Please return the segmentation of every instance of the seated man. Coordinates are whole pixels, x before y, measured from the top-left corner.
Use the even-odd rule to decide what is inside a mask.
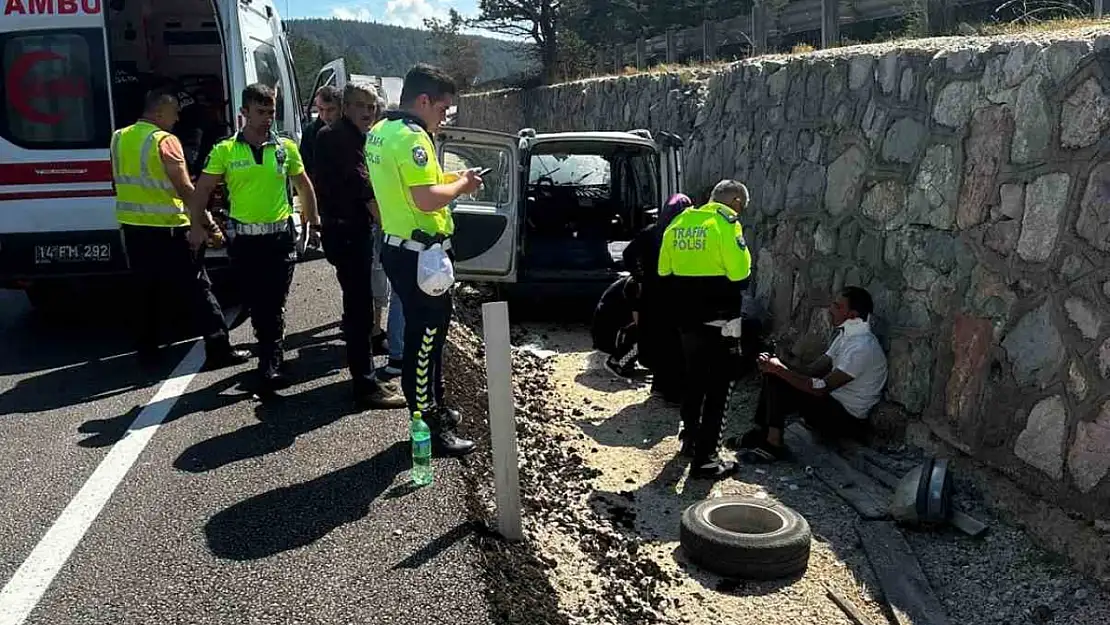
[[[628,377],[634,370],[638,353],[636,319],[633,302],[638,288],[630,276],[624,276],[609,286],[602,296],[594,312],[591,330],[594,349],[610,355],[604,366],[617,376]]]
[[[784,457],[783,430],[787,415],[798,412],[809,427],[829,436],[859,438],[867,429],[869,411],[878,401],[887,379],[887,361],[878,340],[872,332],[868,320],[873,308],[872,298],[864,288],[846,287],[830,306],[832,321],[836,329],[833,340],[825,354],[808,366],[789,366],[769,354],[760,354],[758,365],[764,376],[755,416],[756,427],[738,440],[730,439],[730,446],[741,450],[743,458],[751,462],[771,462]]]

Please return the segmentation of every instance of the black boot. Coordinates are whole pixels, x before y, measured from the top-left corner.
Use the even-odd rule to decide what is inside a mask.
[[[285,372],[283,352],[279,346],[271,348],[263,348],[259,360],[259,372],[265,389],[271,392],[288,388],[292,383]]]
[[[209,371],[242,364],[248,361],[251,354],[248,350],[235,349],[231,346],[228,337],[223,337],[206,340],[206,355],[204,369]]]
[[[693,458],[696,436],[696,431],[688,429],[684,427],[680,432],[678,437],[681,443],[679,454],[681,457],[688,458]]]
[[[449,424],[439,412],[435,411],[424,418],[432,432],[433,450],[450,455],[460,456],[468,454],[475,450],[476,444],[471,440],[459,436],[454,425]]]
[[[716,455],[701,461],[695,459],[691,464],[690,477],[696,479],[710,479],[714,480],[726,477],[734,471],[736,467],[734,462],[725,460]]]
[[[459,411],[448,407],[436,407],[433,411],[436,416],[446,425],[452,427],[458,427],[462,421],[462,416]]]

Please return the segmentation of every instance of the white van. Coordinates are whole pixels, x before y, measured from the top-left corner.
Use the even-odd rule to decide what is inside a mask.
[[[0,287],[26,289],[33,303],[61,296],[78,281],[127,273],[128,264],[115,217],[109,146],[112,131],[135,121],[141,112],[143,94],[151,87],[172,84],[182,96],[181,121],[175,129],[190,158],[191,171],[198,172],[211,145],[240,128],[239,95],[247,83],[262,82],[278,90],[276,130],[300,142],[301,116],[291,51],[272,0],[5,0],[0,25],[0,84],[4,85],[0,110]],[[212,265],[227,263],[224,250],[209,250]],[[212,208],[218,219],[227,213],[218,197]]]
[[[390,108],[398,107],[404,78],[398,77],[351,74],[347,72],[345,58],[338,58],[326,64],[319,70],[314,84],[310,93],[305,95],[308,99],[305,113],[306,119],[314,119],[315,115],[314,106],[314,95],[321,87],[332,86],[342,91],[350,80],[373,84],[377,89],[379,94]]]

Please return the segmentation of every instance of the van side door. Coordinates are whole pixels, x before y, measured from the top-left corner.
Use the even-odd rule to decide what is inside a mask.
[[[455,273],[459,280],[475,282],[515,282],[518,267],[519,235],[519,208],[521,193],[521,170],[517,137],[503,133],[456,127],[441,127],[436,136],[438,160],[446,173],[472,168],[492,169],[483,179],[483,186],[473,194],[460,197],[453,208],[455,231],[451,238],[455,256]]]
[[[345,61],[342,57],[333,60],[326,64],[317,72],[317,76],[312,88],[306,96],[306,102],[304,108],[304,120],[307,123],[313,120],[312,109],[316,93],[322,86],[333,86],[342,90],[346,83],[346,76]]]
[[[287,75],[287,70],[280,61],[282,57],[278,50],[280,45],[271,23],[277,16],[269,2],[239,2],[237,14],[246,70],[246,84],[257,82],[267,85],[275,90],[277,97],[274,125],[274,131],[300,141],[300,124],[299,105],[293,98],[295,91],[291,84],[292,77]]]

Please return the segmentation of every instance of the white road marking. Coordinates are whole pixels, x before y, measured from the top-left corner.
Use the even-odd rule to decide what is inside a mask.
[[[37,605],[63,566],[176,403],[204,364],[205,349],[202,341],[197,341],[130,425],[126,433],[111,449],[13,576],[0,592],[0,625],[22,625]]]

